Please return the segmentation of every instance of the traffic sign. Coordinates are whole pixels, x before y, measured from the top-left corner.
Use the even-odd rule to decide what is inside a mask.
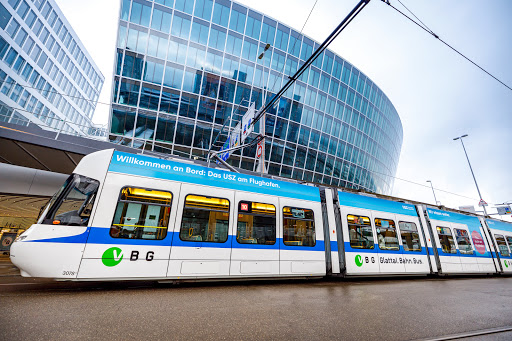
[[[260,158],[262,154],[263,148],[264,147],[260,144],[259,143],[257,149],[256,154],[256,158]]]
[[[482,207],[487,206],[489,205],[482,199],[481,199],[478,205]]]

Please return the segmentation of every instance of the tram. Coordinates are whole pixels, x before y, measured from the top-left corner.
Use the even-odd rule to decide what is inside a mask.
[[[334,277],[476,274],[504,274],[512,272],[512,224],[464,213],[367,193],[350,192],[340,189],[301,184],[283,179],[266,178],[203,167],[191,161],[179,161],[125,153],[113,150],[104,150],[85,156],[61,188],[47,204],[37,222],[17,238],[11,248],[11,259],[25,277],[40,277],[61,280],[210,280],[214,279]]]

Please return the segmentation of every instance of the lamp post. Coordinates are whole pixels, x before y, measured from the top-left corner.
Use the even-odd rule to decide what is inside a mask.
[[[456,140],[460,140],[467,159],[473,178],[480,198],[480,203],[482,203],[482,208],[483,206],[484,213],[486,216],[488,215],[486,210],[485,203],[480,192],[476,179],[469,160],[463,141],[463,138],[468,136],[468,134],[467,134],[460,136],[453,139],[454,141]]]
[[[431,181],[429,180],[425,181],[428,182],[429,182],[431,186],[435,201],[435,205],[438,205],[438,201],[437,201],[433,185]],[[439,203],[440,205],[440,202]]]
[[[262,122],[260,131],[262,136],[262,138],[257,147],[257,151],[261,146],[261,152],[259,168],[260,166],[261,168],[260,170],[262,175],[266,173],[265,160],[265,140],[266,134],[265,130],[266,118],[266,113],[264,113],[262,118]],[[265,72],[265,67],[263,63],[262,68],[262,73],[260,79],[261,84],[263,92],[262,95],[262,105],[261,109],[265,107],[266,97],[266,92],[263,79],[263,76]],[[263,52],[258,56],[258,60],[262,60],[266,51],[270,48],[271,44],[267,43],[264,48]]]

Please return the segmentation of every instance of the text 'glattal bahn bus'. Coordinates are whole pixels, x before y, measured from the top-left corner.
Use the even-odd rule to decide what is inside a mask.
[[[163,280],[345,276],[371,276],[471,274],[507,273],[512,271],[512,224],[419,204],[415,205],[373,195],[346,192],[338,189],[311,186],[199,166],[194,164],[105,150],[84,157],[62,187],[49,202],[38,221],[15,241],[11,248],[11,261],[20,268],[22,276],[74,280],[107,280],[148,279]]]

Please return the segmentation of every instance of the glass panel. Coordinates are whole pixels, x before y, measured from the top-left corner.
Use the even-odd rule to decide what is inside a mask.
[[[188,39],[190,28],[191,23],[190,19],[185,16],[180,15],[176,14],[174,16],[171,30],[171,34],[175,36],[180,37],[184,39]]]
[[[293,207],[283,207],[283,232],[284,230],[283,240],[284,244],[290,246],[309,246],[311,247],[316,245],[316,240],[313,210]]]
[[[191,14],[193,9],[194,1],[188,0],[176,0],[175,7],[175,9]]]
[[[444,253],[450,253],[455,254],[457,253],[452,233],[450,228],[437,226],[437,231],[442,249],[443,254]]]
[[[412,222],[399,222],[399,227],[403,245],[405,251],[421,251],[422,248],[416,224]]]
[[[213,13],[212,21],[217,24],[222,26],[227,27],[228,23],[229,17],[230,8],[218,2],[215,2]]]
[[[84,176],[74,175],[73,179],[69,182],[67,187],[64,191],[64,195],[55,202],[43,222],[43,224],[78,226],[87,226],[89,220],[96,195],[99,186],[99,182],[93,179]]]
[[[229,209],[230,203],[227,199],[193,195],[188,195],[185,199],[185,204],[180,231],[180,239],[184,241],[203,242],[209,242],[222,243],[226,242],[228,237],[229,215]]]
[[[276,210],[274,205],[262,203],[244,201],[239,203],[238,212],[237,241],[242,244],[256,244],[273,245],[276,241]]]
[[[171,207],[172,197],[172,192],[128,187],[122,189],[119,201],[115,212],[114,217],[110,231],[110,235],[115,238],[140,239],[149,239],[158,240],[166,238]]]
[[[196,16],[204,19],[210,21],[212,11],[213,1],[211,0],[196,0],[194,14]]]
[[[498,245],[498,247],[502,256],[505,257],[509,257],[510,255],[510,253],[504,238],[502,235],[495,235],[495,238]]]
[[[197,43],[204,45],[207,45],[209,26],[206,24],[201,23],[203,22],[198,22],[194,21],[192,25],[192,28],[190,40]]]

